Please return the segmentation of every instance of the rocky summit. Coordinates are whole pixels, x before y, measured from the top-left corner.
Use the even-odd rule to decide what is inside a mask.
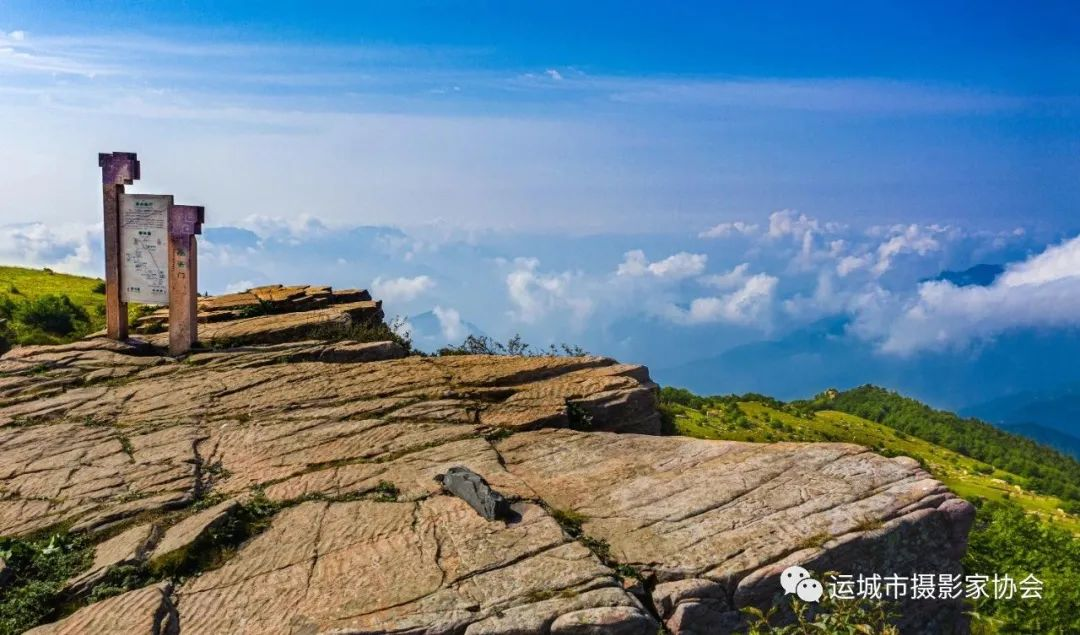
[[[63,346],[17,348],[0,359],[0,536],[26,536],[64,530],[93,542],[92,563],[68,582],[68,609],[32,633],[308,633],[585,634],[725,633],[740,629],[742,606],[767,607],[780,592],[779,572],[795,563],[815,572],[958,573],[973,510],[908,458],[886,458],[850,443],[757,444],[661,436],[661,418],[647,369],[601,357],[409,356],[397,343],[308,340],[309,330],[382,312],[362,291],[336,298],[326,287],[264,288],[260,314],[228,300],[204,301],[206,317],[219,346],[178,359],[164,357],[149,337],[124,343],[94,338]],[[468,468],[512,503],[508,518],[489,521],[435,479],[455,467]],[[903,611],[903,631],[951,631],[961,620],[958,603],[921,601],[919,611]],[[141,574],[113,593],[94,593],[122,567]],[[160,314],[142,325],[160,331]]]

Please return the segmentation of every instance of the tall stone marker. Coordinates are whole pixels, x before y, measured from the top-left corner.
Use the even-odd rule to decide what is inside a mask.
[[[168,211],[169,243],[169,344],[170,354],[175,356],[189,351],[197,340],[197,244],[195,235],[200,234],[205,215],[204,207],[183,205],[171,205]]]
[[[99,165],[102,169],[105,231],[107,337],[124,341],[128,335],[127,306],[129,302],[169,306],[169,351],[172,356],[188,352],[197,340],[197,287],[196,234],[200,234],[205,213],[202,207],[175,204],[172,195],[124,193],[124,187],[140,177],[139,163],[134,153],[99,154]]]
[[[128,334],[127,307],[121,296],[121,261],[120,198],[124,191],[124,186],[129,185],[140,178],[140,165],[135,153],[115,152],[99,154],[98,161],[102,171],[104,224],[104,238],[106,281],[106,325],[107,337],[119,340],[127,339]]]

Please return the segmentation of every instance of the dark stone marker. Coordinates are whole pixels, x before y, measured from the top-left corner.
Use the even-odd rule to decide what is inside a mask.
[[[130,185],[141,176],[140,164],[135,153],[114,152],[110,153],[99,153],[98,160],[102,173],[103,195],[106,297],[106,329],[108,338],[116,340],[127,340],[128,333],[127,303],[121,300],[121,276],[122,260],[120,237],[120,198],[124,191],[124,185]]]
[[[514,515],[511,509],[509,501],[499,493],[491,488],[489,484],[479,475],[465,467],[452,467],[443,475],[436,475],[435,480],[441,483],[444,490],[464,500],[478,513],[487,520],[512,519]]]

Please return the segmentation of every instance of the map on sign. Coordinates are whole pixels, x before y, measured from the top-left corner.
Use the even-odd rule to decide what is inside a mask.
[[[165,305],[169,303],[168,286],[168,230],[167,224],[168,210],[174,198],[170,195],[122,194],[120,202],[121,284],[121,301]]]

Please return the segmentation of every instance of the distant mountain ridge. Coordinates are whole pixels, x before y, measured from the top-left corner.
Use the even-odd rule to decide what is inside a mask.
[[[1069,455],[1080,461],[1080,438],[1035,423],[1023,423],[1014,425],[1002,426],[1008,432],[1030,438],[1043,444],[1052,447],[1061,452]]]
[[[965,270],[957,271],[946,270],[934,277],[921,280],[920,282],[935,281],[947,281],[959,287],[972,286],[988,286],[993,283],[1000,274],[1004,272],[1004,266],[997,264],[977,264]]]
[[[1080,382],[1070,382],[1053,387],[1041,389],[1015,392],[961,409],[960,414],[979,418],[1001,426],[1008,427],[1024,424],[1036,424],[1042,427],[1052,429],[1074,438],[1080,438]]]

